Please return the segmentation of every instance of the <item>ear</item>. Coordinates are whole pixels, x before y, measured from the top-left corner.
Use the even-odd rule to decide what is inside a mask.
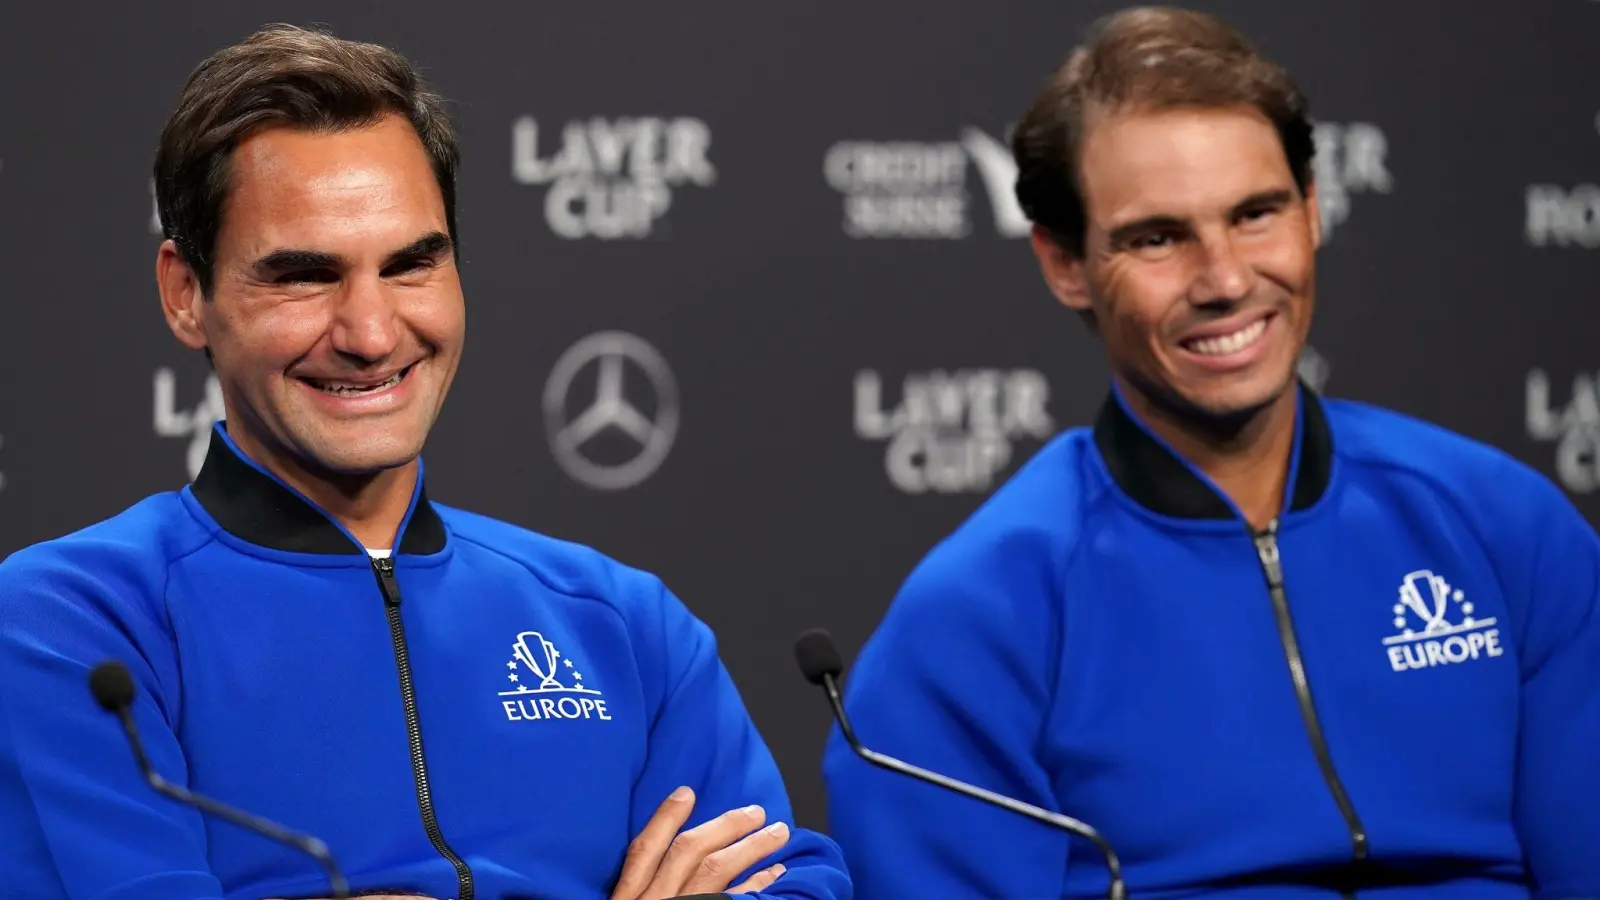
[[[1320,248],[1322,241],[1322,220],[1319,207],[1316,184],[1314,180],[1307,184],[1306,195],[1306,211],[1310,218],[1309,225],[1314,249]]]
[[[1039,263],[1044,280],[1051,291],[1062,304],[1079,313],[1092,313],[1092,304],[1087,285],[1084,263],[1058,244],[1056,240],[1042,226],[1036,225],[1031,230],[1030,239],[1033,251]]]
[[[179,254],[173,240],[165,240],[160,246],[156,263],[157,282],[164,316],[172,332],[180,342],[191,349],[204,349],[208,346],[203,311],[205,300],[197,278],[192,270]]]

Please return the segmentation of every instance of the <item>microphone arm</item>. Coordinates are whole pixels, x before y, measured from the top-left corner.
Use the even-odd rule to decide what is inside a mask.
[[[248,814],[209,798],[189,791],[164,779],[150,764],[131,713],[131,705],[121,705],[113,710],[120,721],[144,780],[158,793],[175,801],[223,819],[275,841],[295,848],[316,859],[325,871],[333,891],[331,900],[349,900],[348,883],[333,858],[328,846],[320,839],[292,831],[269,820]]]
[[[986,802],[1030,818],[1047,823],[1084,838],[1095,844],[1105,857],[1110,877],[1107,900],[1125,900],[1127,896],[1119,859],[1109,844],[1094,828],[1076,819],[921,768],[867,748],[857,738],[845,712],[834,673],[825,671],[820,677],[820,682],[826,693],[845,740],[856,754],[871,764],[946,788],[968,797]]]

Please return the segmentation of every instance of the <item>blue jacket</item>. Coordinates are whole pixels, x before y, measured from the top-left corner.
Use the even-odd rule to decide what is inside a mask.
[[[916,568],[847,676],[847,707],[866,746],[1096,826],[1119,854],[1132,898],[1336,898],[1342,893],[1372,900],[1600,897],[1600,546],[1592,529],[1550,481],[1500,452],[1422,422],[1358,403],[1319,400],[1302,387],[1288,495],[1275,527],[1256,534],[1213,485],[1132,417],[1114,392],[1094,425],[1055,437]],[[1006,812],[875,768],[852,756],[835,731],[825,756],[831,823],[862,899],[1104,897],[1108,870],[1094,845]]]
[[[770,821],[793,821],[781,777],[719,659],[712,633],[655,579],[583,548],[427,501],[420,479],[392,561],[373,561],[336,522],[239,453],[218,425],[203,469],[191,487],[150,497],[105,523],[16,553],[0,569],[0,896],[45,900],[179,900],[327,896],[327,881],[310,858],[162,798],[141,780],[116,719],[97,708],[85,685],[90,668],[111,657],[125,661],[138,683],[134,716],[157,772],[182,785],[326,840],[356,890],[416,891],[435,898],[604,898],[618,875],[629,843],[672,790],[685,783],[699,795],[690,826],[748,803],[764,805]],[[847,900],[851,891],[836,846],[818,834],[796,829],[786,847],[768,859],[788,867],[764,898]]]

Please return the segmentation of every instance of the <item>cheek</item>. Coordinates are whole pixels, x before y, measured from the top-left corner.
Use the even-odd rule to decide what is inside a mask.
[[[1308,293],[1312,285],[1314,270],[1314,249],[1310,243],[1309,234],[1302,229],[1296,229],[1258,247],[1252,263],[1256,270],[1292,294],[1297,295]]]
[[[1179,274],[1177,259],[1157,262],[1126,262],[1107,267],[1100,291],[1103,302],[1102,318],[1116,331],[1118,340],[1125,345],[1135,343],[1143,345],[1158,342],[1165,320],[1181,301],[1183,280]]]
[[[451,349],[459,345],[464,338],[465,326],[465,307],[463,298],[459,290],[444,289],[416,295],[407,306],[406,319],[421,339],[443,349]]]
[[[327,317],[320,304],[313,302],[280,302],[260,305],[240,304],[225,314],[216,317],[224,342],[233,348],[231,355],[234,361],[252,369],[279,369],[298,359],[313,348],[327,329]]]

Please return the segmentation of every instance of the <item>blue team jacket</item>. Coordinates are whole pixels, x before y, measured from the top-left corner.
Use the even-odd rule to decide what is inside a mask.
[[[1425,423],[1355,402],[1321,401],[1302,387],[1288,497],[1275,527],[1256,534],[1212,484],[1131,417],[1114,391],[1094,425],[1057,436],[917,566],[847,676],[847,707],[866,746],[1086,821],[1118,851],[1132,898],[1338,898],[1385,900],[1600,896],[1600,555],[1595,533],[1550,481],[1502,453]],[[873,767],[851,755],[836,730],[826,752],[831,832],[843,848],[860,898],[1104,897],[1108,870],[1095,846],[1016,816]]]
[[[760,803],[771,821],[793,821],[781,777],[719,659],[712,633],[655,579],[590,550],[427,501],[420,482],[392,561],[374,562],[333,520],[239,453],[218,425],[203,469],[191,487],[147,499],[107,522],[16,553],[0,569],[0,896],[45,900],[180,900],[328,896],[321,870],[305,856],[161,798],[141,781],[116,719],[98,709],[86,687],[86,674],[105,658],[123,659],[138,682],[135,718],[156,769],[168,779],[326,840],[357,891],[416,892],[435,898],[604,898],[618,875],[626,848],[660,803],[681,783],[699,794],[691,826],[733,808]],[[796,829],[786,847],[760,865],[783,862],[788,870],[762,897],[846,900],[851,891],[836,845],[816,833]]]

